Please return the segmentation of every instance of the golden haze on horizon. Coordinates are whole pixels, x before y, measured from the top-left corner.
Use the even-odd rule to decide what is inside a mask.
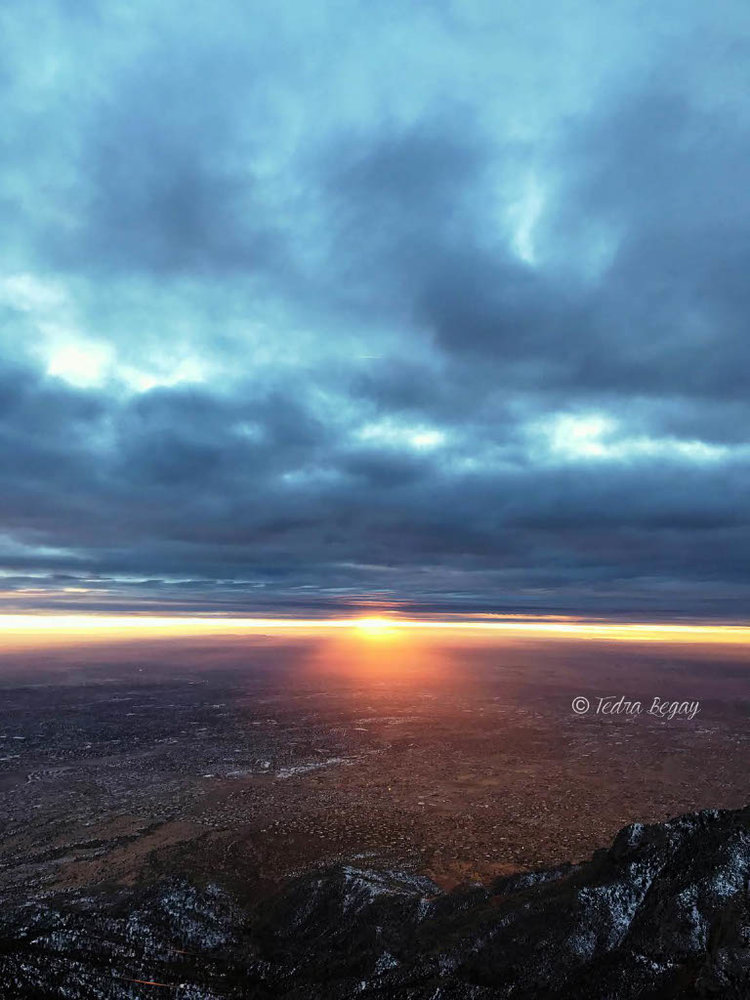
[[[110,639],[144,636],[192,636],[252,633],[315,632],[345,629],[364,638],[375,637],[398,630],[445,631],[540,637],[646,642],[731,643],[750,644],[750,625],[586,621],[555,616],[533,619],[528,616],[473,619],[436,620],[412,618],[395,618],[374,615],[332,619],[300,619],[229,617],[57,614],[0,614],[0,636],[3,640],[54,641],[68,639]]]

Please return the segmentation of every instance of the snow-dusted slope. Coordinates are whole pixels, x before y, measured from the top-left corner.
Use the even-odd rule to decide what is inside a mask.
[[[750,998],[750,808],[734,812],[705,811],[651,826],[633,825],[622,830],[612,845],[584,864],[502,878],[487,886],[469,886],[447,894],[423,878],[400,873],[341,868],[309,873],[291,882],[278,894],[253,906],[241,905],[221,889],[173,881],[149,888],[89,896],[66,894],[5,908],[0,917],[0,991],[3,998],[63,998],[77,1000],[172,996],[188,1000],[267,997],[310,998],[484,998],[582,1000],[688,997]]]

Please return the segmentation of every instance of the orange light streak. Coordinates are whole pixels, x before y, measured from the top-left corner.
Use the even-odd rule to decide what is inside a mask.
[[[708,624],[617,622],[562,620],[558,617],[545,618],[443,620],[376,617],[325,619],[297,619],[241,617],[53,614],[0,614],[0,638],[27,637],[123,638],[141,636],[187,636],[292,632],[325,632],[331,630],[353,630],[365,638],[387,632],[406,630],[476,633],[555,638],[594,639],[623,642],[718,643],[750,644],[750,626],[735,624]]]

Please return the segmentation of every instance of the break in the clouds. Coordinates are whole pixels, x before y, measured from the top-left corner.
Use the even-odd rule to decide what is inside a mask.
[[[745,3],[464,2],[176,3],[28,0],[0,11],[0,226],[0,584],[7,609],[62,607],[268,611],[322,610],[368,603],[417,609],[743,615],[750,592],[748,373],[750,366],[750,11]]]

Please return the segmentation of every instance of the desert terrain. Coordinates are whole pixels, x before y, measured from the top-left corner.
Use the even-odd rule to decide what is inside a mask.
[[[509,638],[353,634],[332,636],[270,636],[97,642],[4,649],[0,657],[0,892],[10,899],[38,890],[143,884],[177,873],[258,896],[293,874],[340,862],[425,874],[443,887],[589,856],[628,822],[651,821],[706,807],[738,808],[750,800],[748,664],[744,647],[647,645]],[[649,705],[653,696],[701,701],[694,719],[595,712],[598,697],[622,695]],[[576,696],[587,696],[593,709],[578,716],[570,706]]]

